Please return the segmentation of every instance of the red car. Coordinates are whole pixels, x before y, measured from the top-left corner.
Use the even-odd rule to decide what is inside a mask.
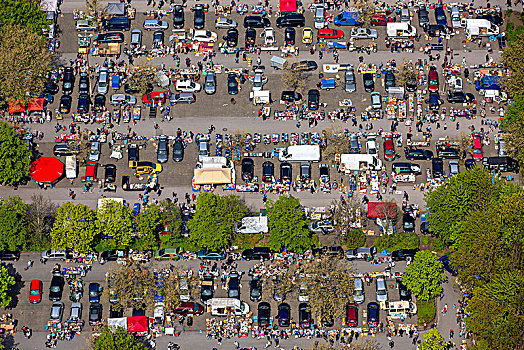
[[[475,161],[479,161],[483,159],[482,139],[480,134],[478,133],[474,133],[472,134],[473,142],[473,158]]]
[[[388,160],[394,160],[395,158],[395,152],[393,140],[393,136],[390,134],[386,134],[384,140],[384,151],[385,159]]]
[[[154,92],[144,95],[142,99],[144,104],[148,106],[150,106],[154,104],[156,105],[165,103],[166,101],[170,96],[171,93],[168,89],[167,91],[159,92]]]
[[[346,326],[349,327],[357,327],[358,325],[358,306],[354,303],[348,303],[346,306]]]
[[[178,306],[174,308],[173,312],[176,314],[185,315],[199,315],[203,314],[204,310],[203,306],[198,303],[194,302],[183,302],[178,305]]]
[[[32,304],[36,304],[41,302],[42,296],[42,292],[43,288],[42,281],[36,279],[31,281],[30,285],[29,296],[29,302]]]
[[[319,29],[318,32],[317,36],[320,40],[320,38],[327,39],[340,39],[344,37],[344,32],[341,30],[324,28],[326,29]]]
[[[97,182],[97,171],[98,163],[93,161],[88,161],[87,163],[85,176],[81,178],[82,183],[83,182]]]
[[[433,66],[430,68],[428,81],[429,89],[430,92],[437,92],[439,88],[438,74],[436,70],[436,67]]]

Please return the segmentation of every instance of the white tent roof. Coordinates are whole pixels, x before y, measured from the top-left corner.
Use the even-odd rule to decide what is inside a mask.
[[[46,12],[48,11],[57,12],[58,0],[42,0],[40,4],[40,8],[41,10]]]
[[[107,12],[112,15],[119,16],[125,15],[125,7],[124,3],[108,3],[107,8]]]
[[[109,318],[107,319],[108,327],[111,328],[116,328],[120,327],[126,329],[127,329],[127,318],[125,317],[121,317],[123,318]]]
[[[194,169],[194,176],[195,184],[200,185],[213,185],[230,184],[232,181],[232,168],[225,168],[215,169]]]

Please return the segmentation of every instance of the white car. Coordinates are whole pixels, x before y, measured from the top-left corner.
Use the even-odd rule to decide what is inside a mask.
[[[198,83],[196,83],[191,80],[177,80],[175,84],[175,90],[181,92],[199,92],[201,89],[201,85]]]
[[[164,30],[168,29],[169,25],[168,22],[159,20],[145,20],[144,23],[144,29],[149,30]]]
[[[215,24],[215,28],[220,29],[225,29],[236,28],[237,26],[237,22],[231,19],[222,17],[220,17],[216,19]]]
[[[89,160],[92,161],[99,161],[100,157],[100,143],[98,142],[92,142],[91,144],[91,148],[89,156]]]
[[[273,28],[269,27],[264,29],[260,36],[265,38],[265,45],[268,46],[276,45],[275,38],[275,33]]]
[[[193,41],[206,42],[216,42],[218,37],[216,33],[214,32],[209,31],[205,30],[195,30],[193,34],[192,39]]]
[[[368,140],[366,143],[366,150],[367,154],[372,155],[378,155],[378,149],[377,145],[376,140],[375,138],[368,138]]]
[[[252,90],[253,91],[261,91],[264,85],[267,81],[267,77],[264,77],[261,71],[256,71],[252,79],[249,80],[251,80],[253,85]]]
[[[114,105],[124,104],[135,105],[137,101],[135,97],[131,95],[123,94],[113,94],[111,97],[111,104]]]
[[[96,24],[91,21],[85,20],[77,20],[76,23],[75,27],[77,31],[89,31],[96,30],[97,28]]]
[[[351,38],[360,39],[375,39],[379,36],[378,35],[377,31],[373,29],[363,28],[352,28],[350,34]]]

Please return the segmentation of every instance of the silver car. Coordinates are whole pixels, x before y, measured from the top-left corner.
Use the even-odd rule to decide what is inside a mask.
[[[362,279],[358,277],[354,279],[355,290],[354,288],[354,301],[359,304],[365,302],[364,283]]]
[[[82,311],[82,304],[79,302],[73,302],[71,306],[70,317],[69,319],[72,321],[78,321],[81,319]]]
[[[169,157],[168,142],[168,138],[165,134],[159,137],[159,139],[157,151],[157,161],[162,164],[163,163],[167,162],[167,161]]]
[[[215,22],[215,28],[220,29],[225,29],[236,28],[237,26],[237,22],[233,20],[228,18],[220,17],[221,18],[217,18]]]
[[[205,77],[204,90],[206,94],[214,94],[216,91],[216,79],[215,72],[213,71],[208,71]]]
[[[378,35],[377,31],[373,29],[363,28],[352,28],[350,36],[352,37],[350,38],[361,39],[375,39],[379,36]]]
[[[109,85],[109,74],[107,70],[108,69],[101,69],[99,77],[97,87],[97,92],[100,94],[107,94]]]
[[[64,307],[64,303],[62,302],[54,302],[52,305],[50,316],[50,322],[56,323],[60,323],[62,320],[63,313]]]
[[[144,29],[149,30],[163,30],[168,29],[169,25],[166,21],[156,20],[145,20],[144,23]]]
[[[349,93],[352,93],[356,91],[356,85],[354,69],[353,68],[349,68],[345,73],[345,91]]]
[[[381,276],[380,276],[376,278],[376,294],[377,302],[388,301],[388,295],[386,283],[385,278]]]
[[[131,39],[130,44],[131,48],[140,48],[142,44],[142,31],[139,29],[133,29],[131,32]]]
[[[131,105],[135,105],[137,101],[135,97],[131,95],[123,94],[113,94],[111,97],[111,104],[113,105],[117,105],[121,104],[125,105],[127,104]]]
[[[378,110],[382,108],[381,96],[379,92],[372,92],[371,95],[371,102],[372,108]]]
[[[98,161],[100,158],[100,143],[98,142],[92,142],[89,156],[89,160],[92,161]]]

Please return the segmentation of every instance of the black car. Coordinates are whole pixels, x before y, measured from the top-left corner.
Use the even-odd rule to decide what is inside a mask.
[[[124,84],[124,92],[127,94],[137,94],[141,92],[140,87],[137,86],[129,83],[125,83],[127,84]],[[152,92],[154,87],[153,86],[151,83],[148,83],[146,90],[146,94]]]
[[[301,162],[300,167],[300,175],[301,179],[306,179],[311,178],[311,166],[309,162]]]
[[[193,9],[194,13],[194,25],[195,29],[204,29],[205,25],[205,18],[204,7],[201,5],[196,5]]]
[[[244,19],[244,27],[247,28],[262,28],[271,26],[271,23],[269,19],[264,17],[258,16],[246,16]]]
[[[476,165],[475,160],[470,158],[471,159],[466,159],[465,161],[465,165],[466,169],[471,169]]]
[[[390,70],[388,70],[385,75],[385,88],[387,92],[389,88],[397,86],[396,85],[396,81],[394,73]]]
[[[441,158],[433,158],[432,161],[432,176],[436,178],[444,176],[443,175],[443,159]]]
[[[214,292],[214,280],[212,275],[210,274],[205,274],[201,283],[201,300],[205,305],[208,300],[213,298]]]
[[[123,311],[122,309],[118,309],[111,305],[109,313],[109,318],[119,318],[123,317]]]
[[[370,327],[377,327],[379,322],[379,310],[380,308],[378,303],[374,302],[370,302],[367,306],[367,322]]]
[[[116,166],[112,164],[108,164],[103,168],[105,168],[105,172],[104,176],[105,182],[110,183],[111,183],[115,182],[116,176]]]
[[[342,247],[340,246],[323,246],[325,247],[316,248],[312,250],[313,255],[318,256],[335,257],[342,258],[344,255],[344,251]]]
[[[405,232],[414,232],[415,230],[415,220],[411,214],[409,213],[404,213],[403,218],[403,228]]]
[[[227,82],[228,90],[228,94],[233,95],[238,94],[239,90],[238,82],[236,74],[232,73],[231,73],[229,74],[228,75]]]
[[[98,43],[123,43],[124,41],[124,34],[120,32],[110,32],[108,33],[104,33],[98,34],[94,41]]]
[[[64,278],[61,276],[53,276],[51,281],[49,295],[49,300],[54,301],[60,301],[62,297],[64,282]]]
[[[407,260],[407,258],[411,258],[412,261],[415,255],[419,250],[418,248],[416,249],[404,249],[393,251],[391,255],[391,256],[394,262],[395,261]]]
[[[429,104],[430,109],[435,110],[437,110],[439,107],[443,102],[444,101],[440,99],[439,94],[438,92],[430,92],[429,97],[429,99],[425,101],[425,102]]]
[[[297,101],[301,101],[302,99],[302,95],[299,93],[294,91],[290,91],[284,90],[286,91],[282,91],[281,96],[281,103],[284,102],[284,103],[288,102],[289,103],[293,103]]]
[[[279,326],[283,327],[287,327],[290,325],[291,315],[291,310],[290,306],[286,303],[283,303],[278,306],[278,316]]]
[[[135,144],[128,144],[128,160],[129,162],[134,161],[139,161],[139,150],[137,145]]]
[[[452,147],[440,147],[437,149],[437,153],[438,157],[443,158],[453,159],[457,159],[459,158],[459,154],[457,149]]]
[[[291,181],[292,177],[292,168],[291,164],[287,162],[284,162],[280,164],[280,180],[283,181]]]
[[[44,93],[48,93],[52,95],[53,95],[57,94],[59,90],[59,86],[55,83],[52,81],[47,81],[44,85]]]
[[[252,28],[247,28],[245,34],[245,47],[247,48],[251,48],[255,46],[256,34],[256,30]]]
[[[431,38],[436,37],[450,35],[453,33],[453,29],[445,25],[434,24],[431,25],[425,25],[423,29]]]
[[[83,72],[81,74],[80,72],[79,85],[79,93],[82,94],[89,94],[90,90],[89,89],[89,77],[87,73]]]
[[[242,174],[242,178],[245,182],[249,182],[253,180],[254,174],[254,161],[250,158],[243,158],[242,161],[241,168]]]
[[[102,260],[107,261],[116,261],[120,258],[126,258],[128,254],[127,250],[111,249],[112,250],[103,251],[100,256]]]
[[[308,108],[311,110],[318,110],[319,106],[320,93],[319,92],[317,89],[312,89],[308,91]]]
[[[411,293],[407,288],[402,282],[400,282],[398,283],[400,299],[402,301],[410,301],[412,300]]]
[[[78,99],[77,112],[80,113],[88,113],[90,107],[91,101],[88,94],[81,94]]]
[[[234,271],[230,273],[228,283],[228,296],[229,298],[233,298],[240,299],[240,275],[235,271]]]
[[[420,232],[425,235],[427,235],[431,234],[431,232],[429,228],[429,224],[428,221],[422,221],[420,225]]]
[[[374,90],[374,83],[373,74],[371,73],[364,73],[363,76],[363,81],[364,87],[366,92],[373,92]]]
[[[249,248],[243,251],[242,256],[245,260],[259,260],[261,259],[266,260],[270,259],[271,253],[271,252],[270,248],[266,247],[252,247],[254,248]]]
[[[20,258],[20,252],[18,251],[0,250],[0,261],[18,261]]]
[[[285,45],[290,46],[296,45],[295,44],[295,42],[296,32],[294,28],[286,28],[284,33]]]
[[[238,30],[234,28],[228,30],[226,35],[224,38],[228,47],[236,47],[238,43],[238,39],[239,33],[238,35]]]
[[[291,69],[297,71],[313,71],[318,69],[318,64],[314,61],[309,60],[306,60],[302,61],[296,62],[291,65]]]
[[[71,109],[72,101],[72,97],[69,95],[62,95],[60,99],[60,104],[59,109],[60,107],[60,113],[65,114],[66,114],[70,113]]]
[[[422,27],[429,23],[429,14],[427,10],[425,5],[420,5],[418,9],[418,16],[419,26]]]
[[[258,306],[258,325],[261,327],[267,327],[269,324],[271,313],[271,308],[269,303],[265,302],[261,302]]]
[[[408,149],[406,152],[405,157],[410,160],[427,160],[433,158],[433,153],[431,150],[415,149]]]
[[[289,13],[277,18],[276,23],[277,27],[281,28],[282,27],[303,27],[305,24],[305,18],[303,14],[297,13]]]
[[[498,26],[502,25],[503,23],[503,17],[499,14],[482,14],[475,17],[478,19],[485,19]]]
[[[408,92],[415,92],[417,89],[417,80],[415,79],[408,79],[405,84],[405,87]]]
[[[273,181],[274,173],[274,165],[272,162],[268,161],[264,162],[262,167],[263,173],[263,181],[266,182],[271,182]]]
[[[474,103],[476,99],[475,100],[475,96],[471,93],[465,93],[462,91],[453,91],[449,90],[447,96],[447,101],[450,103]]]
[[[90,325],[94,325],[101,321],[102,317],[102,305],[99,303],[91,303],[89,309],[89,323]]]
[[[180,29],[184,27],[184,10],[182,6],[178,5],[176,5],[174,9],[173,22],[174,29],[175,28]]]
[[[256,302],[260,300],[262,295],[262,282],[261,282],[259,277],[258,276],[254,276],[249,283],[250,289],[250,300],[254,302]]]
[[[184,156],[184,149],[183,140],[180,138],[175,139],[175,140],[173,144],[173,160],[176,162],[180,162],[183,160]]]
[[[63,94],[69,95],[73,92],[75,80],[74,72],[72,67],[67,67],[64,69],[63,80],[63,84],[62,88]]]
[[[153,47],[161,47],[164,43],[164,31],[162,30],[155,30],[153,34]]]
[[[93,108],[95,112],[102,111],[103,111],[104,107],[105,107],[106,99],[105,95],[101,94],[97,94],[94,99],[94,103]]]
[[[310,328],[312,322],[310,309],[307,303],[303,303],[299,304],[299,325],[304,328]]]

